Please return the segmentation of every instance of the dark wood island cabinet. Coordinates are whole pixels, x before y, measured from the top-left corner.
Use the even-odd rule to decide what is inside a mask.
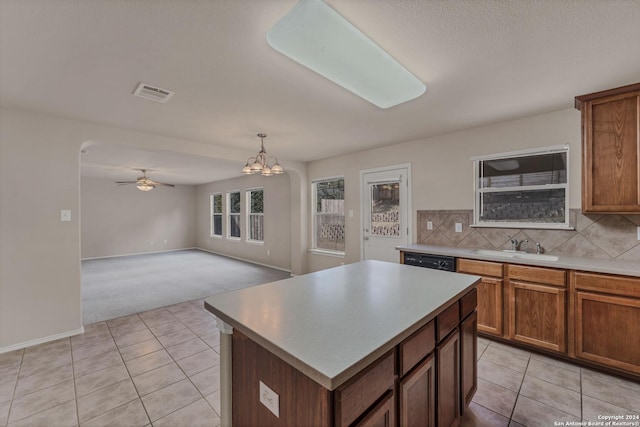
[[[226,324],[228,358],[222,348],[221,373],[224,387],[225,370],[229,370],[230,399],[225,413],[223,397],[223,425],[246,426],[455,426],[475,393],[477,364],[477,339],[476,284],[480,277],[372,261],[367,261],[212,297],[206,301],[206,307]]]

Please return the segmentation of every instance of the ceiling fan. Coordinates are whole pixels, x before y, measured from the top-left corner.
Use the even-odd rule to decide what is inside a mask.
[[[156,186],[160,186],[175,187],[175,185],[171,184],[154,181],[147,177],[146,176],[146,169],[138,169],[143,173],[143,177],[139,177],[134,181],[120,181],[115,183],[118,185],[125,185],[136,184],[137,188],[142,191],[147,192],[153,190]]]

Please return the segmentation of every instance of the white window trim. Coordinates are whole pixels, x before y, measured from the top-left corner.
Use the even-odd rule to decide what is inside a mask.
[[[231,213],[231,209],[230,196],[233,193],[240,193],[240,201],[242,201],[242,190],[231,190],[226,192],[226,222],[227,226],[226,239],[232,241],[242,241],[242,231],[240,228],[240,237],[231,236],[231,215],[238,216],[239,220],[238,224],[241,225],[241,220],[242,210],[241,208],[239,213]]]
[[[570,191],[570,155],[569,144],[514,151],[481,156],[477,156],[470,158],[473,162],[474,188],[474,213],[473,211],[474,223],[469,226],[476,228],[511,228],[534,229],[554,229],[573,230],[574,228],[570,226],[570,213],[569,209]],[[556,189],[559,188],[565,188],[565,223],[514,222],[484,222],[480,220],[480,194],[484,193],[527,190]],[[557,184],[530,186],[514,187],[504,187],[480,190],[478,185],[479,165],[481,161],[493,160],[517,157],[547,154],[552,153],[566,153],[566,172],[567,182],[564,184]]]
[[[311,182],[311,216],[312,214],[311,223],[311,247],[308,251],[313,254],[342,258],[346,257],[346,251],[339,251],[317,248],[316,223],[316,218],[317,214],[316,209],[316,191],[315,187],[317,183],[341,179],[345,181],[345,176],[334,176],[330,177],[326,177],[314,179]],[[346,248],[346,232],[345,234],[345,250]],[[345,228],[346,226],[346,220],[345,222]]]
[[[214,234],[214,215],[221,215],[221,220],[224,215],[224,206],[222,206],[222,212],[218,214],[214,212],[214,197],[218,195],[223,196],[223,193],[218,192],[216,193],[211,193],[210,196],[210,237],[221,239],[224,233],[222,229],[220,230],[220,234]],[[225,221],[221,221],[221,229],[224,222]],[[221,202],[224,201],[224,197],[221,197]]]
[[[250,232],[250,219],[251,215],[259,215],[263,217],[263,228],[264,226],[264,187],[255,187],[253,188],[249,188],[245,190],[246,196],[246,207],[247,205],[246,214],[246,225],[247,235],[246,242],[251,244],[258,245],[264,245],[264,240],[259,240],[251,239]],[[251,192],[261,190],[263,193],[263,213],[251,213]]]

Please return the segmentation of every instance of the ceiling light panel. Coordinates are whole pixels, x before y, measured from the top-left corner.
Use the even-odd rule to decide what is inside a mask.
[[[425,92],[427,86],[337,12],[320,0],[300,0],[293,9],[276,23],[267,35],[267,41],[276,50],[348,90],[381,108],[388,108],[416,98]]]

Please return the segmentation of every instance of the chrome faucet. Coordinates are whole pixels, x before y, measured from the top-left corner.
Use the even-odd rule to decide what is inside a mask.
[[[541,254],[542,252],[541,244],[538,242],[535,243],[536,247],[536,254]]]
[[[521,245],[529,242],[529,240],[527,239],[519,241],[512,236],[508,235],[510,242],[512,246],[512,250],[514,251],[518,251]]]

